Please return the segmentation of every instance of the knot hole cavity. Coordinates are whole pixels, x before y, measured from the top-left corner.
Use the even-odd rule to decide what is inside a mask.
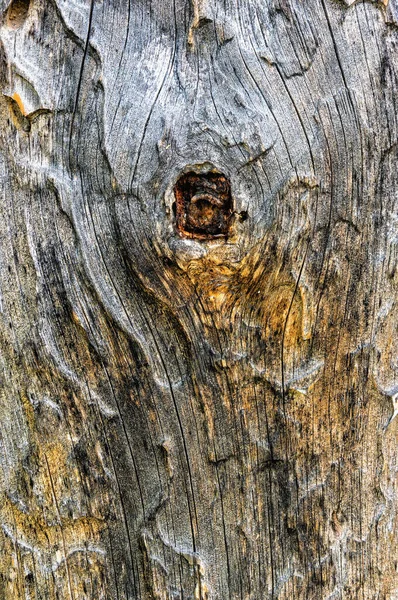
[[[6,18],[6,22],[8,27],[13,30],[19,29],[24,23],[28,16],[29,9],[30,5],[30,0],[12,0],[8,8]]]
[[[190,172],[182,175],[175,184],[174,191],[175,198],[174,209],[176,227],[181,236],[200,239],[208,239],[224,237],[228,236],[233,210],[233,205],[230,182],[223,174],[215,173],[198,173]]]

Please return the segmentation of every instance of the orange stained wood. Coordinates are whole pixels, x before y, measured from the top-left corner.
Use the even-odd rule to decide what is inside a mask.
[[[27,114],[27,113],[23,104],[22,100],[20,96],[17,92],[14,92],[13,96],[12,94],[12,99],[17,103],[22,115],[26,116]]]

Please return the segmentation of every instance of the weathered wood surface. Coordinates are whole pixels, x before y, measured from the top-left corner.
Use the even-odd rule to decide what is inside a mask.
[[[398,599],[397,502],[398,317],[397,297],[398,191],[397,142],[398,7],[393,1],[267,0],[47,0],[0,0],[1,172],[0,233],[1,386],[0,487],[0,600],[38,599],[285,600],[336,599],[391,600]],[[201,240],[182,236],[175,228],[174,185],[182,172],[222,172],[231,181],[233,211],[228,237]]]

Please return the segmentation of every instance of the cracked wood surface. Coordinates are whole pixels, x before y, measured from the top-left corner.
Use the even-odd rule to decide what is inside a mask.
[[[398,596],[397,506],[398,322],[398,195],[397,144],[398,4],[391,1],[267,0],[29,0],[0,0],[0,176],[2,182],[0,208],[0,600],[396,600]],[[176,213],[176,183],[191,181],[192,197],[184,190],[183,213]],[[217,198],[217,185],[225,190],[230,183],[233,207]],[[202,234],[194,233],[198,216]]]

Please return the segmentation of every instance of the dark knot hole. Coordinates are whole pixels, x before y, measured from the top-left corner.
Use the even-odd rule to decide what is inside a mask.
[[[217,173],[210,173],[200,174],[191,172],[182,175],[178,180],[174,188],[175,200],[174,211],[177,230],[184,236],[202,239],[224,237],[228,235],[233,208],[230,182],[224,175]]]
[[[7,11],[7,25],[12,29],[17,29],[21,27],[27,19],[30,6],[30,0],[13,0],[10,4]]]

